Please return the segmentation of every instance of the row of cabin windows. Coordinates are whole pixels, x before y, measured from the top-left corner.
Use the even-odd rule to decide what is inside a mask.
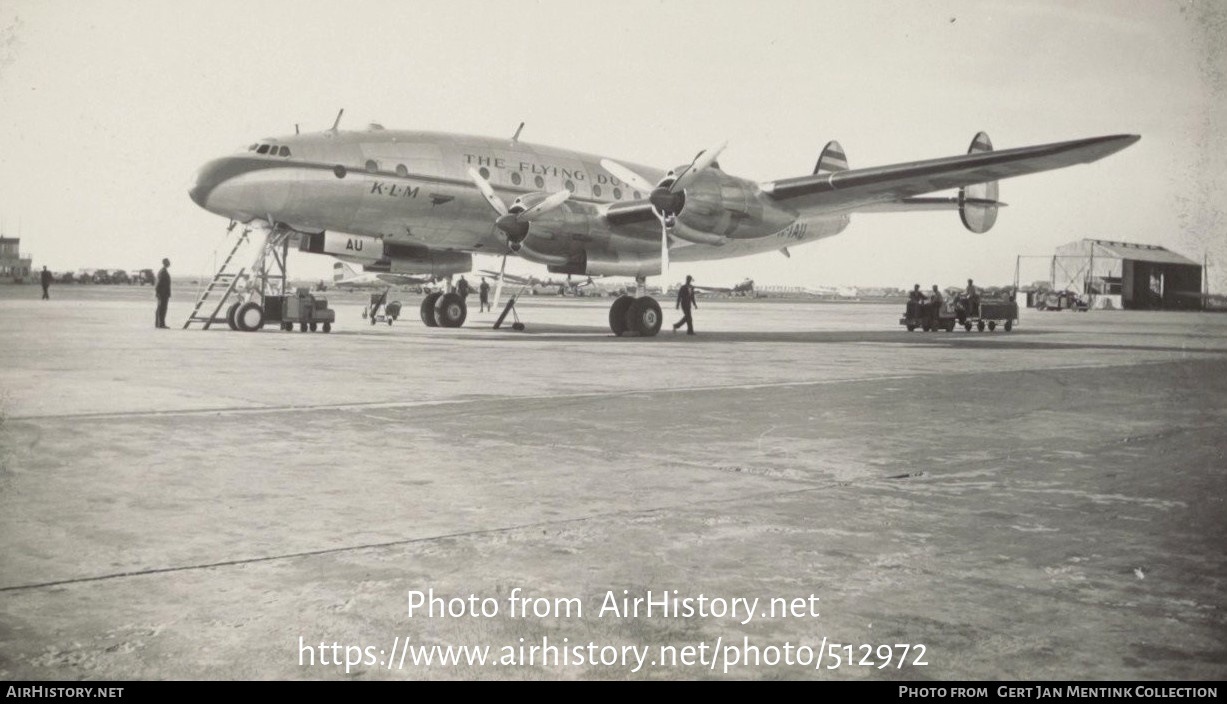
[[[510,176],[511,183],[517,186],[522,185],[523,179],[520,173],[513,171]],[[538,175],[534,179],[534,184],[536,188],[541,189],[545,188],[545,182],[542,176]],[[600,185],[593,184],[591,188],[593,196],[597,197],[601,197],[603,191]],[[620,188],[614,187],[611,192],[615,200],[619,200],[623,199],[623,192]],[[573,181],[569,179],[564,182],[564,188],[569,191],[575,194],[576,189]],[[490,173],[486,167],[481,167],[479,170],[480,175],[485,179],[489,179]],[[633,199],[637,200],[641,198],[641,194],[637,191],[633,191]]]
[[[376,160],[366,160],[365,168],[368,173],[377,174],[380,166]],[[395,168],[396,175],[403,178],[408,177],[408,168],[402,164],[398,164]],[[513,184],[518,186],[523,184],[523,178],[519,172],[512,172],[510,179]],[[338,165],[333,169],[337,178],[344,178],[346,174],[345,166]],[[614,187],[611,192],[615,200],[622,200],[624,195],[623,191],[619,187]],[[538,174],[534,179],[535,187],[539,189],[545,188],[545,179]],[[600,185],[593,184],[591,188],[593,196],[601,197],[603,191]],[[564,189],[575,193],[575,183],[569,179],[564,182]],[[490,179],[490,173],[486,167],[480,167],[479,172],[483,179]],[[638,200],[643,196],[636,190],[631,192],[633,199]],[[288,156],[288,151],[281,155]],[[280,148],[286,151],[286,146]]]
[[[291,154],[290,149],[286,146],[281,146],[256,143],[249,147],[248,151],[254,151],[258,154],[273,156],[287,157]]]

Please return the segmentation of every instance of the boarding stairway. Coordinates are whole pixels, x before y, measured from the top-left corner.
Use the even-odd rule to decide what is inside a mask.
[[[286,260],[288,253],[289,232],[276,229],[267,233],[259,252],[250,267],[240,267],[236,272],[232,267],[237,253],[252,240],[250,227],[244,227],[240,233],[230,251],[210,282],[202,290],[192,311],[182,327],[187,329],[196,322],[206,331],[215,323],[224,323],[234,330],[233,321],[228,319],[226,305],[233,297],[238,298],[250,294],[262,297],[268,293],[283,293],[286,285]],[[270,275],[270,254],[274,270]],[[227,231],[234,230],[233,221]]]

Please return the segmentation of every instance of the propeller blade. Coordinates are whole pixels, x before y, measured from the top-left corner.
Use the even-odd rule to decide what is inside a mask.
[[[562,205],[572,194],[567,189],[553,194],[534,206],[517,215],[517,219],[523,222],[530,222],[544,214]]]
[[[616,162],[606,159],[601,159],[599,164],[607,171],[620,180],[630,185],[644,194],[650,193],[656,186],[629,169]]]
[[[661,248],[661,261],[662,293],[666,287],[665,279],[669,264],[668,241],[668,231],[667,218],[661,217],[660,219],[662,227]]]
[[[507,255],[503,254],[502,261],[496,281],[495,291],[492,308],[492,311],[497,311],[501,295],[501,291],[504,283],[505,269]]]
[[[501,216],[508,215],[507,205],[496,195],[492,187],[477,171],[470,167],[468,170],[468,174],[492,208]]]
[[[691,165],[681,173],[670,187],[670,192],[676,192],[685,188],[703,171],[709,167],[717,158],[727,145],[726,141],[715,149],[709,149],[699,153]]]

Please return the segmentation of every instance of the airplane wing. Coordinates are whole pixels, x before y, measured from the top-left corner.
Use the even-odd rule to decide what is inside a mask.
[[[734,289],[727,287],[719,287],[703,286],[692,284],[693,288],[699,291],[711,293],[732,293]]]
[[[794,208],[820,208],[834,210],[856,210],[880,204],[902,201],[923,194],[1097,161],[1127,147],[1140,139],[1139,135],[1114,135],[1020,148],[969,153],[965,155],[876,167],[827,172],[764,183],[760,187],[770,198]],[[927,206],[937,209],[951,206],[935,200]]]

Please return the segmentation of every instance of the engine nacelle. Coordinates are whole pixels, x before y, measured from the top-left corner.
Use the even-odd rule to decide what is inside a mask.
[[[472,255],[468,253],[430,250],[419,246],[384,243],[384,256],[389,260],[391,273],[404,274],[423,274],[435,277],[443,277],[459,273],[466,273],[472,270]]]
[[[796,216],[780,209],[762,197],[758,186],[754,182],[727,175],[712,166],[686,188],[684,204],[678,217],[681,222],[696,231],[734,239],[748,239],[768,236],[777,232],[792,222]]]
[[[353,235],[330,231],[328,232],[303,234],[300,238],[300,250],[313,253],[326,254],[350,260],[375,262],[383,257],[383,238],[360,235]]]
[[[423,246],[391,243],[377,237],[330,232],[315,233],[300,233],[300,251],[328,255],[347,261],[364,265],[364,270],[409,274],[423,274],[439,277],[472,271],[472,255],[468,253],[431,250]]]
[[[644,277],[658,275],[661,269],[659,256],[654,254],[645,254],[630,252],[595,251],[597,252],[583,252],[561,264],[552,264],[547,267],[551,273],[575,275]]]

